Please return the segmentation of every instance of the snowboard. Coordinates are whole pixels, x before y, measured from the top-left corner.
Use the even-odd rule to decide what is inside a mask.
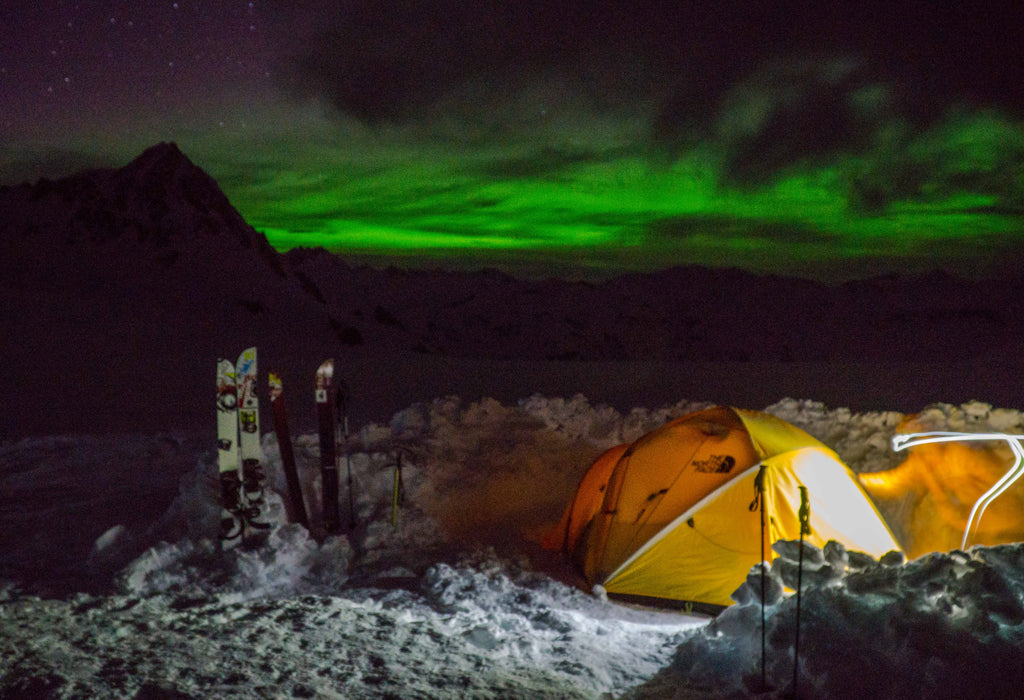
[[[280,449],[283,470],[285,474],[293,521],[302,524],[308,531],[309,527],[308,518],[298,475],[294,452],[287,421],[287,414],[282,380],[277,372],[270,372],[268,376],[269,392],[275,431]]]
[[[257,532],[270,529],[265,506],[265,477],[263,465],[263,455],[260,443],[259,405],[256,393],[257,371],[257,352],[255,347],[250,347],[242,352],[235,365],[235,377],[238,399],[238,409],[239,455],[242,467],[241,504],[246,526]]]
[[[235,366],[230,360],[220,359],[217,363],[217,374],[216,378],[217,398],[218,464],[221,501],[220,540],[225,547],[233,547],[241,541],[244,530],[244,519],[241,502],[241,478],[239,467],[237,393],[235,377]]]
[[[327,534],[335,534],[341,531],[339,508],[339,488],[335,418],[335,390],[333,385],[334,363],[332,358],[323,362],[316,371],[314,388],[317,411],[318,430],[320,450],[322,491],[322,507],[324,526]]]

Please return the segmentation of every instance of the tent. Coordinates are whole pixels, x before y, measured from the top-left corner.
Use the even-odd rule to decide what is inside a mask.
[[[564,551],[577,564],[588,583],[621,598],[715,609],[732,603],[730,596],[760,560],[763,546],[766,558],[771,558],[771,542],[800,538],[800,486],[805,486],[809,497],[811,534],[804,538],[818,547],[833,539],[851,549],[878,556],[900,547],[856,478],[833,451],[807,433],[770,414],[726,407],[715,407],[675,419],[634,442],[612,448],[599,457],[584,476],[560,523],[543,539],[546,548]],[[763,489],[760,498],[754,483],[760,472]],[[766,525],[762,531],[762,503]]]

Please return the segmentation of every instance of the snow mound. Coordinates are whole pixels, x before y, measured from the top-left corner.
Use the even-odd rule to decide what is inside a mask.
[[[766,570],[764,688],[761,683],[762,617],[760,569],[756,566],[733,597],[738,601],[705,627],[690,633],[675,653],[671,664],[625,697],[633,699],[787,697],[793,693],[794,653],[799,618],[798,696],[832,698],[914,698],[1014,697],[1024,679],[1024,545],[1008,545],[932,554],[904,564],[902,556],[895,552],[878,560],[831,545],[805,559],[800,600],[793,593],[783,595],[783,588],[796,589],[796,543],[785,543],[775,550],[783,556]]]

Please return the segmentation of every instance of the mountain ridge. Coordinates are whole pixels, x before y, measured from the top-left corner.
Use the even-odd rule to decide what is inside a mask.
[[[1024,316],[1018,305],[1024,282],[967,281],[942,273],[905,278],[895,276],[831,285],[804,279],[757,275],[739,270],[690,267],[616,277],[603,282],[520,279],[496,270],[460,272],[355,266],[321,248],[278,252],[235,209],[214,180],[170,142],[149,148],[122,168],[89,170],[70,177],[0,188],[0,269],[6,281],[6,299],[0,307],[0,355],[26,393],[34,425],[54,406],[70,412],[87,405],[122,414],[127,425],[150,399],[134,375],[188,378],[181,400],[165,412],[173,420],[181,413],[203,415],[202,398],[215,359],[255,343],[268,363],[280,368],[315,366],[320,357],[335,356],[343,363],[427,363],[433,384],[409,368],[411,379],[439,394],[459,390],[464,378],[452,366],[475,367],[493,363],[672,363],[800,363],[963,362],[1021,357]],[[60,392],[31,382],[54,371],[72,372],[81,385]],[[400,397],[401,385],[383,388]],[[117,362],[140,367],[118,369]]]

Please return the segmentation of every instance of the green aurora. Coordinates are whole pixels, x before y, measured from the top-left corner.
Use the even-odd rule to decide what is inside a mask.
[[[248,183],[227,179],[227,193],[246,218],[280,250],[320,246],[349,258],[373,261],[431,260],[439,266],[494,266],[526,272],[577,273],[581,276],[691,264],[738,267],[781,273],[840,275],[887,266],[895,270],[950,266],[964,273],[990,273],[1012,257],[1024,228],[1021,212],[1024,178],[1020,171],[1022,131],[1013,129],[1016,143],[996,142],[994,136],[969,124],[948,134],[955,144],[956,160],[941,158],[954,146],[940,141],[931,150],[917,143],[902,156],[927,175],[908,192],[884,191],[887,201],[868,212],[858,207],[855,175],[875,165],[853,154],[779,173],[772,181],[754,189],[723,184],[710,149],[695,149],[667,166],[653,165],[643,154],[525,154],[539,163],[534,172],[518,173],[507,156],[443,155],[415,152],[385,165],[352,163]],[[999,151],[1010,146],[1016,151],[1011,158]],[[514,174],[501,175],[504,166]]]
[[[558,274],[583,278],[693,264],[834,279],[883,272],[946,268],[968,276],[1012,272],[1024,231],[1024,128],[992,113],[953,117],[893,148],[844,153],[791,164],[756,185],[731,183],[723,174],[721,149],[714,143],[700,144],[667,160],[639,147],[587,148],[507,146],[499,150],[405,144],[345,149],[309,148],[285,169],[270,161],[245,167],[214,162],[211,170],[238,209],[278,249],[321,246],[351,260],[383,264],[469,268],[491,266],[524,274]]]

